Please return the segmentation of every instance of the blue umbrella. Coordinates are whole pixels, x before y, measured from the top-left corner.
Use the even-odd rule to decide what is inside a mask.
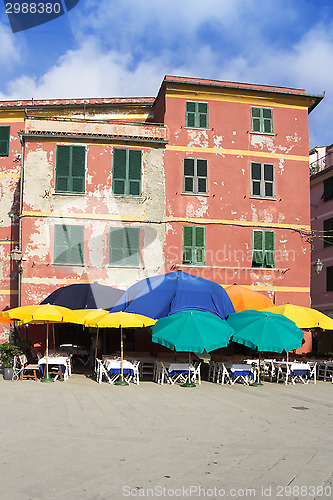
[[[109,286],[101,285],[96,282],[86,284],[78,283],[58,288],[42,301],[41,304],[51,304],[66,307],[73,310],[76,309],[100,309],[109,310],[113,307],[123,294],[124,291]]]
[[[139,314],[158,319],[180,311],[189,310],[197,310],[209,312],[218,316],[223,319],[235,311],[231,301],[225,290],[219,285],[209,280],[186,273],[182,271],[173,272],[144,279],[130,287],[112,309],[111,312],[125,311]]]

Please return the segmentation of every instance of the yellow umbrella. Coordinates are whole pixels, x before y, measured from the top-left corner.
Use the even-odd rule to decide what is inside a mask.
[[[333,319],[317,310],[311,308],[289,304],[283,304],[285,305],[276,306],[264,309],[262,310],[265,311],[272,312],[277,314],[281,314],[287,317],[296,323],[297,326],[302,329],[308,329],[318,327],[324,329],[333,330]]]
[[[101,309],[80,309],[75,311],[84,319],[84,326],[87,327],[97,328],[96,341],[94,357],[94,362],[95,370],[96,372],[97,347],[98,338],[99,332],[99,327],[97,323],[102,318],[110,313],[110,311]]]
[[[18,307],[3,312],[3,315],[8,318],[18,320],[23,324],[30,323],[47,323],[46,348],[46,368],[45,375],[42,381],[47,382],[54,381],[48,374],[48,348],[49,326],[50,323],[69,323],[84,324],[84,321],[82,317],[74,311],[61,306],[46,304],[41,305],[35,305]]]
[[[151,326],[155,324],[157,320],[141,315],[133,313],[121,312],[116,312],[114,313],[109,313],[105,315],[101,319],[97,320],[95,326],[99,328],[120,328],[121,334],[121,374],[119,380],[114,384],[119,385],[128,385],[123,376],[123,337],[122,328],[140,327],[144,327]]]

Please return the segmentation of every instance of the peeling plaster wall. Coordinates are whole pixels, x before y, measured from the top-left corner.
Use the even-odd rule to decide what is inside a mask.
[[[282,287],[304,290],[300,295],[299,303],[309,305],[309,284],[310,244],[299,232],[284,228],[283,224],[293,227],[310,226],[308,159],[308,116],[306,107],[284,107],[259,98],[248,103],[240,98],[241,90],[233,102],[218,97],[214,101],[214,90],[201,97],[201,90],[184,89],[178,91],[174,87],[170,93],[166,92],[166,107],[164,123],[169,127],[169,145],[166,149],[165,159],[166,171],[166,215],[171,219],[167,228],[166,251],[166,266],[168,271],[175,266],[223,284],[237,283],[262,288],[273,298],[276,291]],[[182,266],[182,234],[184,225],[196,225],[201,223],[205,228],[205,240],[206,255],[205,266]],[[266,229],[275,231],[276,269],[252,269],[252,229]],[[183,158],[208,159],[208,195],[183,194]],[[274,164],[275,173],[275,199],[259,199],[251,196],[251,162]],[[208,129],[190,129],[185,126],[185,100],[208,102]],[[269,107],[273,110],[273,135],[251,133],[251,105]],[[244,227],[232,225],[233,221],[246,223]],[[181,222],[173,222],[171,218],[180,218]],[[181,99],[182,92],[190,94]],[[220,220],[225,222],[220,224],[211,223]],[[269,100],[273,101],[275,96],[269,95]]]
[[[165,195],[164,148],[158,145],[153,148],[136,144],[127,145],[143,151],[143,164],[142,197],[114,196],[112,192],[112,146],[78,142],[73,144],[86,144],[86,191],[84,195],[58,194],[54,193],[55,175],[56,141],[39,141],[33,138],[26,146],[24,194],[23,238],[24,268],[22,286],[23,300],[27,303],[31,303],[31,298],[40,301],[53,290],[64,284],[79,280],[94,281],[125,289],[140,279],[164,271],[164,258],[163,251],[165,239]],[[109,267],[109,234],[111,226],[132,226],[141,228],[141,265],[139,269]],[[55,224],[78,224],[84,226],[84,266],[53,265],[53,236]],[[120,147],[128,147],[122,143]]]
[[[18,243],[19,201],[21,144],[17,133],[24,127],[23,115],[20,123],[16,114],[15,118],[12,113],[5,112],[1,114],[1,121],[0,126],[10,126],[9,156],[0,156],[0,245],[0,309],[17,306],[17,266],[12,267],[11,263],[10,252]],[[9,332],[8,324],[0,325],[0,341],[2,331]]]

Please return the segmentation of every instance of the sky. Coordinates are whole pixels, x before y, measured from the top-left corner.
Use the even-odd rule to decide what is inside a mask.
[[[300,88],[310,94],[325,94],[325,98],[309,116],[310,147],[333,144],[333,130],[331,126],[333,113],[333,0],[183,0],[160,2],[156,0],[80,0],[76,7],[60,17],[40,26],[13,34],[2,2],[0,8],[0,100],[17,99],[142,96],[156,96],[164,74]]]

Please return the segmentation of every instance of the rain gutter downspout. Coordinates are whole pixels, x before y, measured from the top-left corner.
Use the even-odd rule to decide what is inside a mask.
[[[23,201],[23,197],[24,175],[24,161],[25,145],[24,140],[21,133],[19,136],[22,148],[21,159],[20,183],[19,202],[19,225],[18,244],[18,248],[21,253],[22,251],[22,221]],[[18,269],[18,307],[22,306],[21,305],[21,291],[22,273],[23,271],[22,266],[22,262],[19,262]],[[22,257],[22,252],[21,255]]]

